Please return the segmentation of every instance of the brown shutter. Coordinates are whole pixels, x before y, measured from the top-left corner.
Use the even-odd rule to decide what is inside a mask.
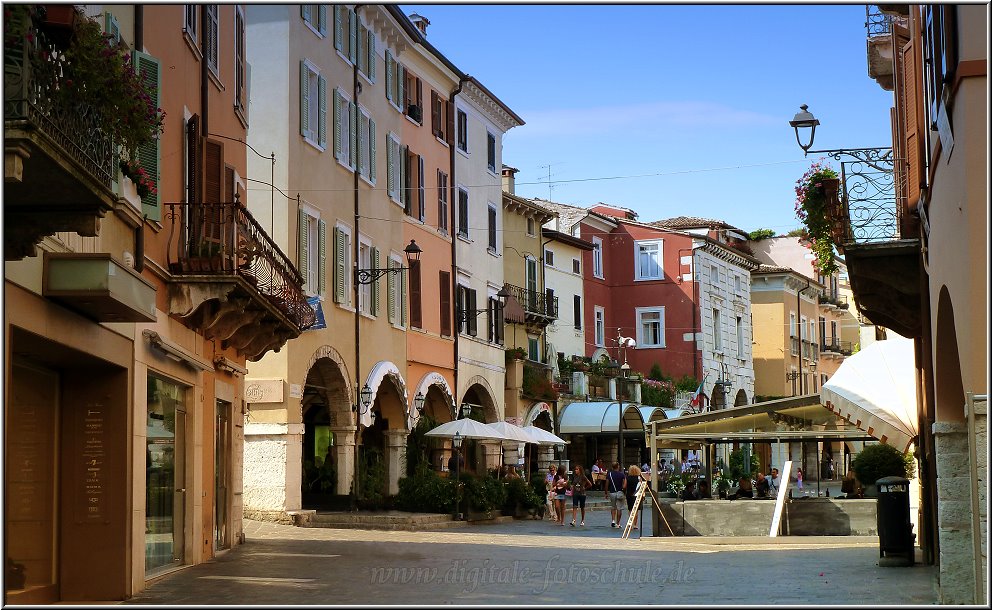
[[[442,134],[441,130],[442,126],[441,109],[440,99],[436,91],[432,90],[431,95],[432,131],[435,136],[441,136]]]
[[[223,202],[223,173],[224,163],[223,158],[224,146],[220,141],[207,138],[203,138],[203,188],[201,202],[211,204]]]
[[[423,99],[422,82],[419,77],[415,79],[416,85],[416,103],[421,111],[421,118],[420,122],[423,123]]]
[[[451,317],[451,286],[450,273],[443,271],[439,271],[440,312],[440,331],[443,336],[452,336]]]
[[[915,46],[914,41],[909,41],[902,49],[904,89],[903,94],[903,123],[905,131],[906,177],[906,196],[904,212],[909,209],[914,209],[919,198],[922,173],[921,169],[922,161],[920,142],[921,140],[918,119],[919,90],[917,78]]]
[[[477,336],[477,325],[478,319],[476,315],[477,309],[476,290],[472,289],[466,291],[466,301],[465,308],[467,312],[468,334],[472,336]]]
[[[423,328],[422,315],[421,292],[421,269],[419,260],[411,260],[409,266],[410,292],[410,304],[411,326],[417,328]]]
[[[455,119],[454,114],[454,107],[452,101],[444,101],[445,110],[446,126],[445,141],[452,146],[454,145],[454,134],[455,130],[454,123]]]
[[[188,181],[186,197],[189,203],[199,202],[202,189],[202,153],[200,147],[199,120],[198,115],[193,115],[187,123],[187,169]]]

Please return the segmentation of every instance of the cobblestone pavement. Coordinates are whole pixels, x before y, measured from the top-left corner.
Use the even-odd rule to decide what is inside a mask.
[[[814,604],[818,605],[935,604],[935,570],[932,566],[879,567],[876,537],[730,538],[666,538],[620,539],[621,530],[610,528],[608,514],[598,511],[587,515],[587,527],[561,527],[546,521],[525,521],[434,532],[379,531],[302,528],[250,521],[245,521],[246,542],[211,561],[166,575],[126,603],[135,604],[255,605],[414,604],[642,605],[647,604]]]

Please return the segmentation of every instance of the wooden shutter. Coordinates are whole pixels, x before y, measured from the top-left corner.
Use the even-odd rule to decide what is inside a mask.
[[[310,23],[312,22],[312,16],[311,9],[312,5],[308,4],[301,4],[301,16],[304,21]]]
[[[224,146],[221,141],[209,138],[203,138],[203,193],[201,201],[205,203],[214,204],[223,202],[224,196],[223,181],[224,159]]]
[[[389,323],[396,323],[397,318],[396,305],[395,282],[396,281],[394,273],[386,273],[387,285],[387,318]],[[393,261],[391,259],[387,261],[387,268],[393,268]]]
[[[411,260],[409,266],[410,298],[410,314],[411,326],[417,328],[423,328],[421,294],[421,268],[419,260]]]
[[[454,115],[454,104],[450,101],[444,101],[446,124],[445,141],[450,145],[454,145],[455,118]]]
[[[496,311],[495,340],[501,346],[504,342],[504,331],[505,329],[504,312],[502,307],[498,307]]]
[[[400,301],[400,324],[405,327],[408,319],[407,302],[408,295],[406,274],[399,272],[399,283],[400,289],[399,293]]]
[[[432,123],[431,121],[432,133],[436,136],[442,136],[441,127],[441,113],[440,100],[437,92],[432,90],[431,93],[431,109]]]
[[[111,38],[111,42],[115,44],[119,43],[121,38],[119,23],[115,16],[110,13],[105,13],[105,26],[104,30]]]
[[[490,296],[487,300],[487,339],[489,342],[493,342],[495,337],[495,314],[496,310],[495,299]]]
[[[136,152],[137,158],[156,187],[157,192],[146,196],[141,199],[142,215],[151,220],[160,221],[161,217],[160,150],[160,141],[157,137],[139,147]],[[151,98],[151,104],[156,108],[161,105],[160,96],[161,77],[159,60],[147,54],[135,51],[133,58],[133,64],[139,78],[145,86]]]
[[[372,82],[375,82],[376,74],[376,47],[374,30],[373,32],[370,28],[367,33],[368,39],[367,47],[368,53],[368,70],[367,75]]]
[[[395,63],[391,53],[387,48],[385,51],[385,91],[387,100],[393,102],[393,90],[395,78]]]
[[[333,231],[334,253],[334,271],[333,275],[334,291],[334,301],[342,304],[346,302],[346,293],[345,295],[346,283],[345,279],[347,271],[346,259],[347,245],[344,232],[335,226]]]
[[[439,271],[440,319],[440,333],[444,336],[452,336],[451,317],[451,287],[450,272]]]
[[[349,32],[349,58],[353,64],[357,61],[358,34],[358,17],[354,10],[350,9],[348,10]]]
[[[357,107],[353,101],[348,103],[349,118],[350,122],[349,127],[350,135],[349,157],[348,161],[351,168],[356,168],[356,158],[357,152],[356,148],[358,123]]]
[[[418,122],[422,124],[423,122],[423,112],[424,108],[423,101],[422,80],[418,77],[414,77],[415,86],[416,90],[416,103],[420,111],[420,119]]]
[[[300,112],[300,132],[304,137],[308,137],[310,128],[309,119],[309,69],[305,62],[301,60],[300,65],[300,101],[301,105]]]
[[[418,167],[418,188],[417,192],[418,202],[418,218],[422,223],[425,219],[426,214],[425,201],[424,168],[424,159],[421,155],[416,155]]]
[[[907,180],[906,185],[906,203],[907,209],[914,209],[919,198],[923,172],[921,171],[922,159],[920,143],[922,139],[917,118],[919,100],[916,64],[915,42],[911,40],[902,49],[904,87],[903,92],[903,121],[905,132],[905,144]]]
[[[376,181],[376,144],[375,123],[370,117],[369,122],[369,156],[368,179],[374,184]]]
[[[364,24],[359,23],[358,30],[358,35],[359,47],[356,54],[357,58],[357,64],[358,70],[364,74],[368,75],[368,59],[367,48],[368,32],[364,25]]]
[[[574,328],[577,330],[581,330],[582,326],[582,321],[581,317],[582,313],[581,306],[581,296],[577,295],[574,295],[573,300],[573,310]]]
[[[339,51],[343,51],[343,42],[344,36],[342,11],[345,8],[341,5],[334,5],[334,48]]]
[[[377,280],[370,285],[370,314],[373,316],[377,316],[379,312],[379,285]],[[370,260],[372,268],[379,268],[379,250],[372,246],[370,254]]]
[[[478,319],[476,315],[477,307],[476,294],[476,290],[470,289],[466,291],[466,302],[465,307],[467,314],[467,318],[468,334],[472,336],[477,336],[477,327]]]
[[[412,215],[412,202],[410,194],[409,183],[410,179],[409,154],[407,145],[399,147],[399,178],[398,185],[400,192],[400,200],[404,206],[404,210],[407,215]]]
[[[396,147],[391,136],[387,136],[387,195],[390,197],[395,198],[396,191],[395,152]]]
[[[327,9],[326,5],[322,4],[318,6],[318,30],[322,35],[327,36]]]
[[[309,218],[308,214],[301,208],[298,212],[298,269],[303,276],[305,283],[309,281],[309,275],[308,271],[309,267],[309,232],[308,228]],[[312,290],[314,286],[306,286]]]
[[[497,214],[494,207],[489,207],[488,212],[488,218],[489,246],[495,250],[497,246]]]
[[[465,332],[466,326],[462,313],[466,308],[466,287],[459,285],[455,289],[455,309],[454,307],[455,320],[458,325],[457,332],[461,333]]]
[[[322,220],[318,220],[318,251],[317,280],[318,286],[316,287],[318,294],[323,295],[326,293],[326,223]]]
[[[320,146],[326,148],[327,144],[326,121],[327,115],[326,92],[326,79],[322,76],[318,76],[318,105],[319,111],[317,131],[318,133],[318,142]]]
[[[333,96],[333,152],[336,159],[341,161],[343,149],[341,120],[343,100],[340,91],[335,88]]]

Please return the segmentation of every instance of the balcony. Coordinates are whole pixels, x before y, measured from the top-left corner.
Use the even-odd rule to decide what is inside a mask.
[[[830,354],[848,356],[853,353],[853,345],[851,341],[841,341],[835,338],[824,341],[821,351],[824,354]]]
[[[170,313],[177,316],[189,327],[209,338],[221,340],[224,348],[233,347],[249,360],[256,361],[270,350],[278,351],[289,339],[294,338],[315,323],[315,312],[308,304],[302,289],[303,280],[297,270],[250,214],[237,197],[233,203],[166,204],[166,221],[169,225],[168,268],[172,275],[169,287]]]
[[[906,194],[907,188],[895,179],[905,177],[905,161],[894,157],[892,149],[860,149],[846,153],[856,160],[841,162],[841,189],[830,195],[827,207],[833,230],[834,243],[845,256],[852,290],[856,297],[860,311],[873,324],[889,328],[906,337],[918,337],[922,332],[922,319],[920,309],[920,239],[911,236],[919,235],[920,220],[914,204],[910,205]]]
[[[544,327],[556,320],[558,313],[558,301],[557,297],[507,284],[505,288],[510,294],[507,305],[504,311],[504,317],[509,322],[524,323],[537,326]]]
[[[31,29],[31,41],[4,41],[4,124],[5,130],[4,235],[4,260],[19,260],[36,254],[35,246],[46,236],[68,231],[84,236],[98,236],[102,218],[118,204],[118,198],[111,188],[116,172],[116,148],[103,127],[114,118],[101,114],[100,109],[88,106],[58,92],[64,90],[73,70],[58,47],[40,30]]]
[[[868,34],[867,43],[867,56],[868,74],[873,79],[886,91],[893,91],[893,59],[892,16],[881,12],[877,5],[866,5],[866,26]]]

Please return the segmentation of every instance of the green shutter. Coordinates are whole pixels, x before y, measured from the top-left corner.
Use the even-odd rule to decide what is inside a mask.
[[[369,166],[368,179],[374,184],[376,181],[376,148],[375,123],[370,117],[369,122]]]
[[[342,13],[343,7],[340,5],[334,5],[334,46],[336,50],[341,51],[343,50],[343,40],[344,38]]]
[[[391,52],[387,48],[385,51],[385,91],[387,100],[393,101],[393,84],[395,77],[395,63],[393,60]]]
[[[120,33],[119,22],[113,14],[109,13],[105,13],[105,32],[111,37],[111,41],[115,44],[120,42],[121,37]]]
[[[338,303],[346,303],[345,287],[346,289],[345,275],[347,271],[346,262],[346,242],[345,235],[339,228],[334,228],[333,236],[335,252],[334,269],[334,301]]]
[[[326,291],[326,223],[322,220],[318,220],[318,270],[318,293],[323,296]]]
[[[356,54],[357,56],[357,63],[359,71],[366,75],[368,74],[368,57],[367,53],[361,53],[360,44]],[[368,32],[363,24],[359,23],[359,35],[358,37],[361,42],[367,41],[367,36]]]
[[[301,136],[307,137],[309,130],[309,69],[304,61],[301,60],[300,67],[300,100],[301,104],[300,123]]]
[[[318,135],[318,141],[319,145],[325,148],[327,144],[326,123],[327,114],[326,93],[326,79],[322,76],[318,76],[318,104],[319,112],[317,129]]]
[[[370,314],[377,317],[379,313],[379,294],[378,281],[374,281],[371,285]],[[377,248],[373,247],[371,249],[371,264],[372,268],[379,268],[379,252]]]
[[[395,279],[395,273],[387,273],[387,316],[390,323],[396,323],[396,309],[394,285]],[[387,260],[387,267],[392,269],[393,265],[392,260]]]
[[[398,146],[398,186],[399,200],[403,203],[407,210],[409,210],[408,200],[409,194],[406,187],[407,183],[407,169],[408,147],[404,146]]]
[[[350,130],[349,165],[353,168],[357,167],[356,162],[357,144],[357,107],[353,102],[349,102],[348,105],[350,124],[349,126]]]
[[[357,58],[358,36],[358,19],[354,10],[349,9],[348,13],[349,29],[349,58],[352,63],[356,63]]]
[[[387,135],[387,195],[390,197],[395,197],[396,187],[395,162],[395,146],[391,137]]]
[[[371,28],[368,32],[368,71],[367,75],[372,82],[375,82],[376,74],[376,62],[375,39],[375,35]]]
[[[157,136],[149,142],[141,146],[135,151],[142,166],[156,187],[157,192],[141,198],[142,213],[149,220],[161,221],[161,215],[160,154],[160,140]],[[160,98],[161,77],[159,60],[147,54],[135,51],[133,58],[133,64],[140,79],[150,93],[151,99],[151,105],[157,108],[161,105]]]
[[[335,88],[333,98],[333,135],[334,139],[333,143],[334,155],[336,159],[341,160],[342,149],[341,132],[341,113],[342,97],[338,89]]]
[[[313,5],[306,4],[302,4],[301,7],[301,16],[304,21],[309,23],[312,21],[311,6]]]
[[[327,12],[326,5],[322,4],[318,6],[318,30],[322,35],[327,36]]]
[[[395,101],[396,105],[400,107],[401,112],[406,113],[405,100],[405,88],[406,84],[405,69],[401,64],[397,63],[396,70],[397,95]]]
[[[309,248],[308,239],[309,235],[308,226],[309,218],[307,214],[304,210],[300,209],[298,213],[298,260],[299,270],[303,277],[305,285],[308,280],[308,273],[309,259],[308,261]]]

